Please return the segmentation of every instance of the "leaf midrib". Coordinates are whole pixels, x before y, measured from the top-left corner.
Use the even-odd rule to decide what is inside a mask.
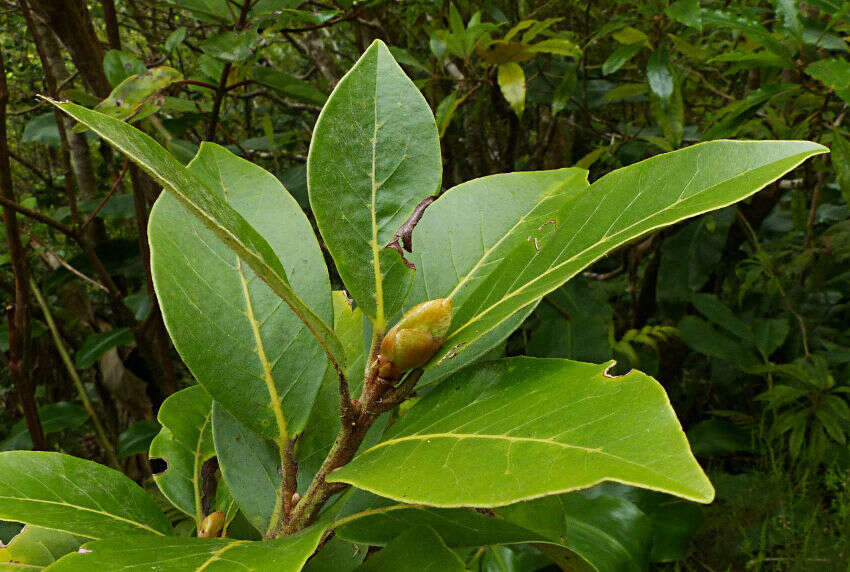
[[[583,451],[590,454],[597,454],[609,457],[623,463],[640,468],[662,477],[668,478],[655,469],[643,464],[606,451],[602,447],[594,448],[560,442],[550,438],[515,437],[504,435],[500,435],[469,433],[457,433],[447,432],[445,433],[419,434],[400,437],[381,442],[367,450],[362,455],[372,452],[383,447],[409,441],[424,441],[428,439],[453,438],[458,440],[475,439],[505,441],[512,443],[519,442],[539,443],[556,446],[565,449],[573,449]]]

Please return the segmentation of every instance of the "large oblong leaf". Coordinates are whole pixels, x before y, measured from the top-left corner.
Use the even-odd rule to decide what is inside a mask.
[[[247,264],[292,310],[310,330],[331,358],[344,365],[343,351],[330,326],[299,297],[290,284],[283,265],[265,238],[238,212],[159,144],[145,133],[123,122],[72,103],[62,103],[46,98],[49,102],[88,127],[137,164],[178,198],[183,206],[196,217]]]
[[[517,311],[555,289],[602,256],[647,233],[699,214],[735,203],[749,196],[792,169],[811,156],[827,152],[827,147],[807,141],[711,141],[654,157],[607,174],[584,191],[574,188],[551,192],[501,240],[476,267],[486,269],[485,276],[478,276],[478,270],[460,280],[451,296],[456,302],[453,324],[442,349],[433,359],[437,362],[450,352],[475,340],[498,326]],[[451,252],[450,235],[443,238],[443,252]]]
[[[295,535],[264,542],[255,542],[220,538],[148,537],[115,538],[86,543],[81,552],[67,555],[47,568],[52,572],[89,572],[93,570],[156,570],[160,572],[217,571],[223,572],[232,570],[264,572],[272,570],[284,572],[298,572],[317,547],[323,535],[325,526],[315,525]]]
[[[163,427],[150,444],[150,458],[163,458],[167,463],[166,471],[154,475],[154,480],[161,491],[175,507],[194,518],[198,526],[204,516],[201,505],[202,495],[201,468],[206,461],[215,455],[212,439],[211,417],[212,401],[208,393],[200,386],[191,386],[171,395],[163,403],[158,413],[158,419]]]
[[[420,201],[439,190],[441,178],[441,158],[436,124],[426,100],[396,62],[385,44],[376,40],[337,85],[323,109],[315,126],[308,159],[308,181],[311,206],[319,228],[348,291],[375,324],[378,331],[383,331],[387,319],[400,309],[412,274],[396,251],[384,247]]]
[[[254,431],[273,439],[299,432],[304,426],[327,364],[321,347],[304,324],[255,273],[210,230],[199,221],[173,196],[163,193],[151,212],[149,227],[152,273],[164,319],[176,347],[197,380],[221,406]],[[204,142],[188,169],[208,190],[240,214],[254,228],[260,232],[283,265],[293,290],[323,320],[330,324],[332,317],[329,278],[318,242],[303,211],[273,175],[217,145]]]
[[[556,359],[514,358],[496,361],[455,374],[422,399],[391,428],[384,440],[330,475],[328,481],[345,482],[395,500],[441,507],[475,506],[491,507],[589,487],[607,480],[653,489],[703,503],[713,500],[714,490],[693,456],[662,386],[638,370],[614,379],[605,374],[611,364],[599,365]]]
[[[10,520],[63,531],[95,539],[131,534],[142,535],[169,535],[172,531],[171,525],[154,500],[129,478],[114,470],[90,461],[58,453],[48,452],[12,451],[0,453],[0,520]]]

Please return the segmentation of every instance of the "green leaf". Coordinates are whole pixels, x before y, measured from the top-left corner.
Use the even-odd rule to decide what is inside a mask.
[[[707,456],[732,453],[741,451],[748,452],[752,451],[752,439],[750,431],[716,419],[709,419],[696,424],[688,430],[687,435],[695,454],[701,456]]]
[[[284,95],[301,102],[318,105],[323,105],[327,99],[327,95],[314,87],[309,83],[292,75],[284,73],[270,67],[262,66],[257,65],[251,68],[250,74],[254,81],[272,88]]]
[[[555,89],[553,93],[552,112],[553,118],[566,108],[578,84],[577,68],[570,67],[559,84]]]
[[[459,105],[463,102],[465,98],[458,95],[458,92],[453,92],[441,100],[437,107],[435,116],[439,137],[442,139]]]
[[[340,428],[339,399],[339,385],[338,376],[332,367],[328,367],[319,392],[306,427],[297,444],[296,457],[299,467],[299,481],[305,488],[320,467],[337,436]],[[362,389],[364,368],[366,359],[364,344],[364,315],[360,308],[351,308],[342,291],[334,291],[332,295],[333,299],[335,332],[344,345],[349,368],[347,372],[350,382],[350,390],[353,395],[358,395]],[[368,435],[365,441],[377,442],[378,436]],[[383,424],[379,423],[369,430],[371,434],[379,429]]]
[[[161,428],[160,424],[156,421],[151,419],[145,419],[134,423],[125,430],[121,432],[118,439],[117,454],[121,459],[140,453],[147,453],[151,442],[159,432]]]
[[[784,342],[790,330],[790,326],[787,318],[762,318],[758,319],[754,319],[752,324],[753,342],[766,361]]]
[[[728,361],[737,368],[744,370],[759,365],[760,361],[750,349],[738,339],[733,339],[719,332],[708,323],[696,316],[687,315],[678,324],[681,340],[693,350],[706,355]]]
[[[330,327],[296,294],[288,280],[283,265],[267,241],[236,210],[150,137],[125,123],[70,103],[60,103],[47,99],[51,103],[86,125],[138,164],[180,200],[183,205],[246,263],[279,297],[283,299],[319,341],[326,353],[344,366],[344,355],[340,344]]]
[[[549,171],[508,173],[479,178],[459,185],[447,191],[427,209],[413,233],[413,252],[408,256],[418,269],[406,306],[412,306],[424,300],[446,297],[453,297],[456,313],[465,303],[476,303],[468,298],[475,285],[484,280],[498,267],[497,258],[491,255],[511,237],[546,196],[568,189],[586,187],[586,170],[569,168]],[[478,358],[506,338],[533,311],[533,304],[518,312],[484,336],[458,346],[448,346],[452,353],[440,363],[435,359],[420,381],[422,385],[438,380]],[[520,239],[528,245],[527,234]]]
[[[393,59],[385,44],[376,40],[335,88],[316,123],[308,159],[308,180],[311,206],[319,228],[347,289],[379,331],[384,331],[388,319],[400,309],[413,275],[396,251],[384,247],[420,201],[438,191],[441,178],[441,158],[436,124],[425,99]]]
[[[665,11],[667,16],[687,26],[694,28],[699,31],[702,31],[702,23],[701,12],[699,4],[699,0],[678,0],[667,7]]]
[[[187,29],[185,26],[181,26],[172,32],[167,38],[165,42],[165,48],[166,52],[172,52],[176,48],[182,44],[186,37],[187,33]]]
[[[162,429],[152,442],[150,448],[150,458],[163,458],[167,463],[166,470],[153,476],[155,482],[166,498],[176,507],[188,515],[194,517],[198,526],[204,515],[201,504],[203,494],[201,476],[202,464],[215,455],[212,439],[211,417],[212,400],[202,386],[192,386],[173,394],[163,402],[158,414],[158,420],[162,425]]]
[[[797,4],[797,0],[774,0],[777,15],[782,21],[785,28],[792,33],[795,37],[800,38],[803,31],[803,26],[800,20]]]
[[[375,554],[359,567],[357,571],[368,572],[396,572],[402,570],[406,572],[424,572],[438,570],[442,572],[463,572],[467,569],[458,555],[448,548],[444,540],[432,529],[427,527],[411,528],[388,544],[386,548]]]
[[[831,162],[836,174],[836,179],[846,204],[850,207],[850,142],[840,132],[837,128],[834,128],[832,134]]]
[[[469,273],[450,274],[442,280],[455,280],[456,285],[449,295],[454,301],[455,313],[451,329],[442,348],[432,360],[436,363],[503,323],[510,316],[559,286],[605,254],[649,232],[702,213],[729,205],[750,195],[794,168],[807,158],[828,151],[824,146],[804,141],[716,141],[657,156],[612,172],[587,187],[581,180],[554,184],[532,211],[522,215],[509,232],[492,245]],[[443,232],[442,253],[451,252],[478,233],[477,224],[464,232]],[[425,212],[421,225],[436,206],[455,191],[449,191]],[[503,212],[486,215],[503,218]]]
[[[663,304],[674,304],[683,305],[691,300],[692,294],[703,288],[715,270],[722,256],[730,227],[735,218],[734,209],[724,209],[704,216],[689,223],[673,235],[665,239],[661,249],[661,257],[657,281],[657,300]]]
[[[544,498],[496,509],[495,514],[485,515],[473,509],[441,509],[398,504],[360,492],[352,501],[357,510],[338,521],[335,530],[336,536],[354,543],[384,546],[410,530],[431,528],[453,549],[491,545],[531,543],[560,563],[569,563],[568,570],[587,570],[591,562],[597,570],[644,570],[648,563],[652,532],[650,519],[630,501],[605,494],[586,495],[578,493]]]
[[[661,100],[665,104],[669,101],[674,89],[674,82],[672,72],[669,61],[669,54],[663,48],[658,48],[652,52],[647,65],[647,77],[651,92]]]
[[[177,537],[159,538],[134,536],[89,542],[83,546],[84,551],[63,557],[49,568],[50,572],[89,572],[93,570],[113,570],[120,569],[155,570],[163,572],[180,572],[190,570],[221,571],[236,570],[262,572],[273,570],[284,572],[298,572],[316,549],[324,533],[325,525],[315,525],[297,534],[265,542],[255,542],[216,538],[189,538]]]
[[[528,355],[539,357],[556,357],[597,363],[606,361],[612,358],[612,352],[609,341],[609,329],[613,327],[613,307],[607,302],[608,294],[601,289],[592,286],[583,278],[577,277],[547,296],[538,307],[535,315],[540,318],[529,330],[527,349]]]
[[[245,61],[253,55],[253,49],[261,43],[262,39],[255,29],[250,29],[237,32],[227,30],[218,32],[204,41],[199,45],[205,54],[226,62],[239,63]]]
[[[500,506],[532,498],[586,488],[607,479],[653,489],[701,502],[710,502],[715,495],[712,486],[693,457],[664,390],[655,380],[636,370],[613,380],[605,373],[612,364],[598,365],[554,359],[512,358],[461,371],[428,394],[392,426],[384,440],[330,475],[329,482],[345,482],[395,500],[444,507],[469,506]]]
[[[753,332],[749,325],[738,317],[734,311],[720,301],[716,296],[709,294],[695,294],[692,299],[695,308],[708,319],[715,324],[733,334],[742,340],[749,341],[753,341]]]
[[[36,116],[27,122],[20,140],[21,143],[41,143],[51,147],[59,147],[61,142],[55,115],[52,111]]]
[[[811,63],[805,69],[805,73],[829,87],[837,90],[846,89],[850,86],[850,62],[842,58],[827,58]]]
[[[497,79],[501,92],[517,116],[521,117],[524,110],[525,104],[526,85],[524,72],[521,66],[515,62],[510,62],[502,64],[498,68]]]
[[[146,67],[143,61],[134,55],[120,50],[111,49],[106,52],[103,62],[103,69],[109,83],[113,86],[117,86],[126,79],[131,76],[145,73]]]
[[[26,525],[20,533],[15,536],[7,546],[3,546],[0,540],[0,572],[14,572],[18,570],[35,570],[42,569],[51,564],[64,555],[77,550],[86,539],[63,532],[30,525]]]
[[[75,403],[62,401],[38,407],[38,414],[44,434],[47,435],[68,429],[77,428],[84,424],[90,418],[84,407]],[[21,419],[11,427],[5,438],[0,444],[0,451],[31,449],[33,445],[25,419]]]
[[[281,482],[281,478],[277,468],[281,465],[280,454],[275,444],[255,434],[225,411],[217,402],[213,404],[213,434],[218,462],[225,482],[249,523],[263,533],[268,530]]]
[[[82,345],[75,355],[75,367],[79,369],[85,369],[92,366],[109,350],[118,346],[131,345],[134,341],[134,337],[131,329],[124,327],[101,333],[91,334],[87,336]]]
[[[171,525],[154,500],[129,478],[114,470],[90,461],[58,453],[13,451],[0,453],[0,519],[16,521],[96,539],[130,534],[141,535],[167,535],[172,533]]]
[[[122,120],[137,121],[154,113],[159,110],[163,100],[154,101],[162,90],[183,78],[182,74],[175,69],[165,66],[148,69],[142,73],[129,76],[116,86],[109,95],[95,107],[95,111]],[[86,131],[86,125],[79,124],[73,128],[73,132],[80,133]]]
[[[176,347],[197,380],[219,404],[252,430],[273,439],[284,439],[302,430],[317,392],[327,363],[319,344],[307,328],[266,283],[262,282],[215,234],[192,215],[174,196],[166,194],[158,200],[150,216],[149,229],[153,278],[165,322]],[[329,281],[322,254],[310,223],[298,205],[273,175],[214,144],[205,142],[187,170],[212,194],[228,205],[263,236],[291,279],[288,286],[327,323],[332,318]]]
[[[615,50],[605,61],[602,66],[602,71],[603,75],[609,75],[616,72],[641,51],[646,45],[644,41],[640,41],[629,44],[622,45]]]
[[[386,545],[410,528],[427,527],[436,531],[450,547],[454,548],[526,542],[551,542],[551,538],[508,521],[483,514],[471,508],[443,509],[405,504],[398,504],[393,501],[372,495],[358,490],[344,508],[348,513],[335,524],[335,532],[337,536],[354,543],[382,546]]]
[[[651,523],[645,514],[633,504],[626,500],[607,495],[599,495],[592,499],[578,493],[543,498],[500,508],[495,511],[498,516],[512,523],[544,535],[569,550],[571,554],[565,554],[561,550],[558,561],[572,564],[567,569],[584,569],[576,560],[576,555],[599,571],[616,570],[639,572],[647,569],[651,542]],[[551,557],[552,551],[544,550]]]

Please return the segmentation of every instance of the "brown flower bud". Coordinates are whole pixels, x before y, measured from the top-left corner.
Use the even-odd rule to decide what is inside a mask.
[[[453,309],[452,300],[445,298],[423,302],[409,310],[386,335],[382,342],[378,359],[378,376],[388,380],[398,380],[402,373],[423,365],[439,350],[450,327]]]

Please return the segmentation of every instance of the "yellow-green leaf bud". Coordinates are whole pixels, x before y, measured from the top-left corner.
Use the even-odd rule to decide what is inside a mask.
[[[221,511],[216,511],[206,516],[202,521],[198,531],[198,537],[203,538],[211,538],[220,536],[220,535],[225,523],[225,514]]]
[[[394,327],[390,329],[382,341],[378,362],[378,373],[380,377],[390,380],[398,380],[402,373],[423,365],[439,350],[450,327],[453,309],[452,300],[445,298],[423,302],[409,310]]]

